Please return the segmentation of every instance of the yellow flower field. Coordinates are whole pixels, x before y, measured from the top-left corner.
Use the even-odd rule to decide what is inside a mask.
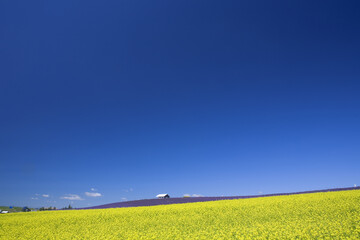
[[[360,190],[270,197],[209,202],[181,204],[147,207],[94,210],[73,210],[4,214],[0,216],[0,239],[123,239],[360,239]]]

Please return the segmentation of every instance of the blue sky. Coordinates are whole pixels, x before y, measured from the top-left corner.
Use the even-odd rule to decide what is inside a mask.
[[[0,160],[1,164],[0,185],[0,205],[56,206],[62,207],[70,203],[78,207],[136,199],[153,198],[156,194],[166,192],[173,196],[196,194],[208,196],[237,195],[296,191],[360,185],[358,170],[360,166],[360,81],[360,18],[358,1],[104,1],[14,1],[0,2]]]

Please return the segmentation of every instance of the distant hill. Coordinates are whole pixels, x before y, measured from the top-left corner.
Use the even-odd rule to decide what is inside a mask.
[[[20,212],[22,211],[22,207],[14,207],[10,208],[9,206],[0,206],[0,210],[12,212]]]
[[[179,198],[157,199],[148,199],[129,201],[123,202],[119,202],[96,206],[84,208],[80,209],[95,209],[116,208],[132,207],[149,206],[162,205],[173,204],[188,203],[197,202],[216,201],[220,200],[241,199],[252,198],[265,197],[274,196],[289,195],[302,194],[322,192],[333,192],[338,191],[355,190],[360,189],[360,187],[351,187],[347,188],[338,188],[319,190],[306,191],[300,192],[284,193],[264,194],[260,195],[238,196],[216,197],[187,197]]]

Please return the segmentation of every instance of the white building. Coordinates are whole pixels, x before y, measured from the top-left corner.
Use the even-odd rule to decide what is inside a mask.
[[[158,194],[156,197],[162,199],[169,198],[171,197],[167,194]]]

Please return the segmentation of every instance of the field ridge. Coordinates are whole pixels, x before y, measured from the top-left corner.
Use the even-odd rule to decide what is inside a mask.
[[[187,203],[202,202],[223,200],[242,199],[253,198],[266,197],[277,196],[292,195],[313,193],[328,192],[332,192],[352,190],[359,190],[360,187],[348,187],[344,188],[334,188],[319,190],[304,191],[285,193],[281,193],[265,194],[257,195],[235,196],[231,196],[209,197],[183,197],[179,198],[157,199],[145,199],[128,201],[118,202],[107,204],[83,208],[78,209],[94,209],[117,208],[133,207],[150,206],[176,204]]]

